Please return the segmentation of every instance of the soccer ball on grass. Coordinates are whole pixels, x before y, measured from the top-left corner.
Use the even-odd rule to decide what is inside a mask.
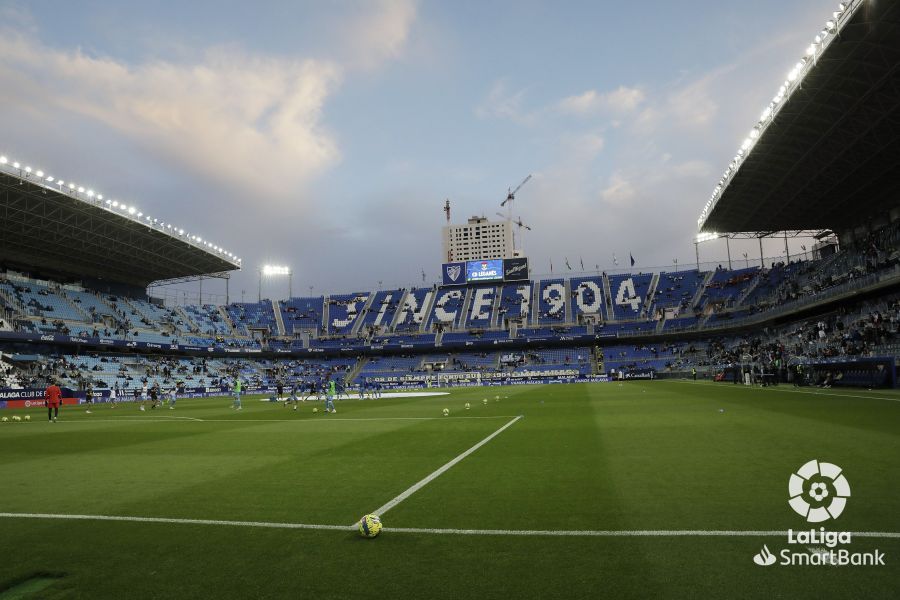
[[[30,415],[26,415],[24,418],[25,421],[30,421],[31,419]]]
[[[313,408],[313,413],[317,413],[318,412],[318,408],[316,407]]]
[[[448,408],[444,408],[443,411],[442,410],[444,416],[449,416],[449,412],[450,412]]]
[[[373,538],[378,536],[382,529],[382,524],[379,517],[373,514],[368,514],[361,518],[358,525],[359,534],[363,537],[368,538]]]
[[[466,402],[465,405],[465,409],[468,410],[470,409],[470,403]]]
[[[9,421],[8,417],[3,416],[0,420],[0,421],[4,422],[8,422]]]
[[[21,417],[17,415],[14,415],[12,418],[13,421],[19,422],[21,421]]]

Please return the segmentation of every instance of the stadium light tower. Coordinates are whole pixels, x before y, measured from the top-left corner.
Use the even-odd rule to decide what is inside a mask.
[[[259,281],[258,302],[261,302],[261,298],[262,282],[263,276],[270,277],[287,276],[289,284],[288,298],[292,297],[292,271],[290,267],[286,266],[268,265],[264,265],[259,271]]]

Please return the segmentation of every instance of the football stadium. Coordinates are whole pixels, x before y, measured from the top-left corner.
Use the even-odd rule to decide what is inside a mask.
[[[776,93],[760,113],[741,113],[749,132],[732,155],[722,154],[703,196],[677,199],[677,208],[697,223],[681,233],[693,259],[650,270],[625,249],[608,264],[553,258],[525,252],[523,238],[565,238],[546,206],[530,207],[527,226],[518,213],[542,177],[526,176],[478,215],[460,224],[447,199],[430,203],[446,215],[429,233],[436,279],[412,269],[399,275],[409,284],[359,283],[331,293],[309,286],[301,265],[343,252],[324,240],[316,253],[295,253],[287,265],[258,261],[253,246],[272,233],[253,224],[253,205],[227,209],[247,234],[239,238],[158,207],[140,178],[129,188],[139,204],[104,195],[76,178],[83,158],[49,166],[41,149],[58,143],[36,131],[0,140],[0,479],[0,600],[40,598],[898,598],[900,589],[900,401],[896,371],[900,346],[900,4],[883,0],[851,0],[817,5],[822,19],[784,80],[760,82]],[[386,265],[392,238],[400,245],[406,221],[359,257],[380,281],[399,276]],[[700,262],[712,243],[727,253],[712,262]],[[218,211],[210,197],[190,201]],[[165,164],[184,160],[173,149]]]

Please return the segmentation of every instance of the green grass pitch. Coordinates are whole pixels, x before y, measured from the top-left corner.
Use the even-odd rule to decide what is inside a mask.
[[[724,384],[661,381],[455,390],[444,396],[337,402],[337,415],[313,414],[311,402],[296,411],[248,397],[241,412],[231,411],[229,398],[178,401],[177,409],[139,412],[135,405],[63,408],[60,423],[46,423],[46,410],[5,410],[2,416],[30,414],[32,421],[0,423],[0,525],[0,600],[35,598],[686,598],[896,598],[900,592],[900,538],[852,538],[851,551],[884,551],[886,567],[758,566],[751,559],[765,543],[772,551],[787,547],[785,535],[709,535],[702,532],[774,532],[811,529],[788,505],[788,476],[812,458],[842,466],[853,492],[841,517],[823,524],[828,530],[900,533],[900,393],[861,390],[753,389]],[[386,530],[375,540],[364,540],[348,529],[355,520],[379,508],[521,415],[520,419],[382,515]],[[226,524],[29,518],[5,513],[112,516],[243,522]],[[571,535],[572,531],[656,532],[660,535]],[[348,527],[311,529],[260,526],[283,523]],[[506,531],[540,530],[546,533],[510,536]],[[438,530],[477,530],[476,535]]]

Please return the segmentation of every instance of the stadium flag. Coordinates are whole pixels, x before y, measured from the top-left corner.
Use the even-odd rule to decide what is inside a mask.
[[[550,260],[550,272],[553,273],[553,268],[552,257]]]
[[[567,269],[571,271],[572,269],[570,265],[567,256],[565,259],[565,264],[567,268]]]
[[[630,261],[632,268],[635,264],[635,260],[632,254],[630,252]]]
[[[580,261],[581,267],[582,272],[584,272],[585,268],[584,267],[583,257],[580,257]]]

